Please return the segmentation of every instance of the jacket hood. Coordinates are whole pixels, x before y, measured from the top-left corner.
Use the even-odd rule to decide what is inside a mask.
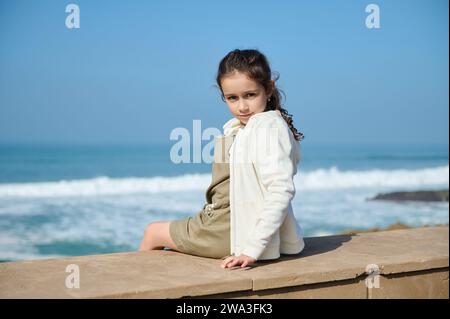
[[[224,136],[232,135],[233,134],[241,128],[245,126],[244,124],[240,122],[240,120],[234,117],[230,119],[223,125],[223,132]],[[295,140],[292,134],[292,143],[293,143],[296,166],[301,160],[301,149],[300,142]],[[272,110],[274,111],[270,111],[259,113],[258,112],[257,117],[262,115],[263,116],[274,116],[282,118],[281,113],[277,110]],[[283,118],[283,123],[287,123],[284,120]]]
[[[241,123],[239,119],[235,118],[232,118],[226,122],[223,126],[223,134],[226,136],[232,135],[235,132],[240,128],[244,126],[245,125]]]

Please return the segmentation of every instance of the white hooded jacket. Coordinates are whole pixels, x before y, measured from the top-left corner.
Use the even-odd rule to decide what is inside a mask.
[[[281,254],[297,254],[304,249],[303,232],[294,216],[291,201],[296,193],[293,178],[297,171],[297,165],[300,160],[300,146],[287,124],[278,111],[267,111],[255,114],[250,118],[245,126],[237,118],[232,118],[223,125],[224,135],[236,134],[235,139],[229,150],[230,168],[230,232],[231,254],[236,256],[243,254],[259,260],[274,259],[279,258]]]

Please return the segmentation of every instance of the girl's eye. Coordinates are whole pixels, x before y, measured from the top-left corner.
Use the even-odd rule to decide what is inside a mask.
[[[227,99],[231,101],[235,100],[237,98],[234,96],[229,96]],[[255,96],[255,93],[248,93],[247,92],[246,97],[251,97]]]

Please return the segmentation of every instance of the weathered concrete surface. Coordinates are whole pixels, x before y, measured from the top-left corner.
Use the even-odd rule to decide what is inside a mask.
[[[217,260],[185,255],[169,251],[150,251],[86,256],[60,259],[53,259],[0,264],[0,298],[151,298],[174,298],[227,292],[231,289],[238,291],[251,289],[252,285],[251,279],[244,279],[237,276],[233,273],[221,271],[217,265]],[[65,268],[71,264],[79,265],[80,272],[80,288],[66,288],[65,282],[68,275]]]
[[[285,257],[275,262],[266,263],[243,275],[253,280],[253,290],[258,290],[291,286],[348,279],[364,275],[367,265],[376,264],[380,269],[380,274],[400,273],[414,271],[448,267],[449,261],[448,248],[449,250],[448,227],[428,227],[415,229],[357,234],[356,236],[343,235],[309,238],[304,253],[297,257]]]
[[[354,236],[344,235],[306,238],[306,249],[298,256],[284,256],[275,261],[261,261],[250,269],[221,269],[219,260],[190,256],[171,251],[135,252],[32,261],[0,264],[0,298],[167,298],[194,297],[303,298],[448,298],[449,232],[447,227],[431,227],[358,234]],[[367,289],[365,267],[370,264],[377,264],[380,274],[380,288]],[[65,283],[67,275],[66,266],[70,264],[77,264],[80,269],[80,288],[66,288]]]
[[[399,298],[396,296],[400,296],[403,298],[449,298],[449,277],[448,268],[440,271],[425,271],[401,274],[382,276],[380,276],[380,280],[379,289],[371,289],[371,297],[374,298],[384,299],[389,298]]]
[[[217,294],[207,297],[209,298],[244,299],[255,299],[259,298],[272,299],[318,299],[322,298],[341,299],[366,299],[368,296],[368,292],[366,287],[364,278],[355,278],[357,279],[352,279],[319,283],[273,289],[244,291],[232,293]]]

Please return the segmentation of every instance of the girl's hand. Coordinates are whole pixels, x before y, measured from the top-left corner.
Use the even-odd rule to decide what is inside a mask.
[[[246,255],[241,254],[240,256],[232,256],[228,257],[222,262],[221,267],[224,268],[229,268],[240,265],[243,268],[256,262],[256,259],[253,258]]]

